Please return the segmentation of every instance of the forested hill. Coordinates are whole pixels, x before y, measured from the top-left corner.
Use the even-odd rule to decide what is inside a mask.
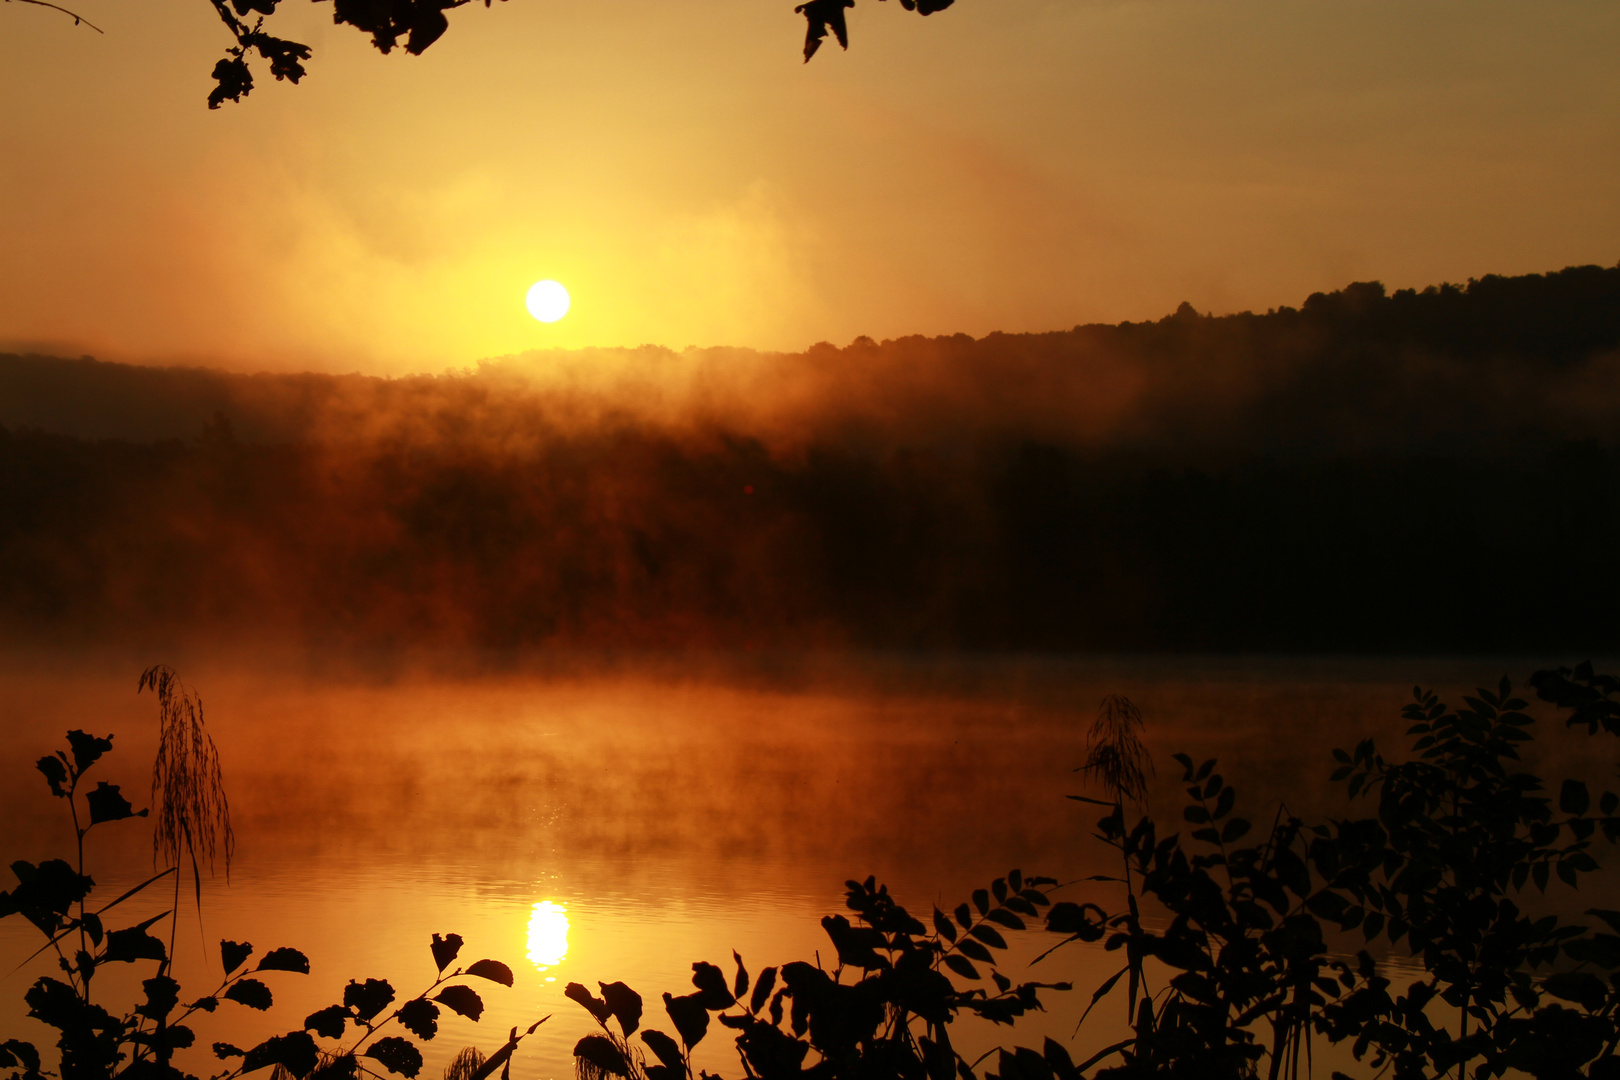
[[[1461,440],[1476,444],[1506,432],[1606,438],[1620,395],[1611,383],[1620,335],[1620,268],[1578,267],[1543,276],[1497,277],[1388,295],[1378,283],[1360,283],[1267,313],[1204,317],[1187,307],[1156,322],[1092,325],[1054,333],[906,338],[781,354],[738,349],[593,349],[509,357],[443,375],[385,379],[356,375],[238,374],[202,368],[159,368],[0,353],[0,426],[137,442],[194,437],[219,413],[243,442],[527,438],[609,425],[723,429],[778,445],[858,432],[875,444],[954,442],[969,434],[1150,450],[1374,449]]]
[[[1620,268],[1588,268],[1411,291],[1362,282],[1270,313],[1206,317],[1186,307],[1162,320],[1044,334],[901,339],[773,354],[734,349],[604,349],[503,358],[464,372],[390,380],[353,376],[243,374],[0,355],[0,634],[31,642],[272,641],[321,651],[492,652],[511,658],[546,649],[833,648],[1594,651],[1620,645],[1610,597],[1620,582],[1611,552],[1620,482]]]

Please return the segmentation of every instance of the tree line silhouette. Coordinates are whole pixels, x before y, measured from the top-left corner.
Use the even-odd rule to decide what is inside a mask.
[[[1208,319],[1185,309],[1156,323],[1081,328],[1060,334],[865,341],[788,356],[696,357],[698,374],[755,364],[733,397],[655,405],[611,382],[596,400],[526,381],[516,360],[467,375],[395,380],[318,376],[258,376],[27,358],[1,360],[0,498],[12,510],[0,520],[0,629],[15,640],[122,640],[151,634],[272,637],[329,648],[754,647],[1347,651],[1609,649],[1620,640],[1602,601],[1620,572],[1606,556],[1620,479],[1613,435],[1620,403],[1620,269],[1583,269],[1388,295],[1375,283],[1310,297],[1300,309]],[[754,393],[762,380],[809,379],[798,403],[773,413]]]

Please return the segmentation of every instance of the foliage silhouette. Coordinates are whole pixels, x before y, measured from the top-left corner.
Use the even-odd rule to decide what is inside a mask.
[[[68,731],[68,748],[36,763],[54,797],[66,799],[77,839],[76,861],[13,862],[16,887],[0,894],[0,917],[22,914],[47,940],[28,960],[53,950],[64,979],[40,976],[24,994],[29,1016],[57,1030],[58,1071],[47,1070],[37,1047],[16,1038],[0,1043],[0,1069],[12,1068],[11,1080],[111,1080],[194,1080],[172,1064],[173,1054],[197,1043],[193,1023],[227,1005],[265,1012],[275,1004],[272,986],[258,975],[311,972],[306,955],[290,947],[271,948],[249,967],[255,949],[250,943],[220,941],[222,980],[212,991],[187,1003],[169,969],[178,903],[134,925],[111,927],[109,912],[173,873],[178,881],[181,848],[190,855],[195,875],[197,846],[210,855],[217,829],[228,859],[231,840],[225,810],[216,752],[202,728],[201,706],[168,667],[144,672],[140,687],[156,689],[163,704],[159,754],[154,771],[154,795],[165,800],[153,844],[174,863],[93,910],[86,903],[96,885],[84,864],[84,837],[95,826],[149,814],[134,810],[116,785],[101,781],[94,790],[80,791],[86,773],[112,749],[112,738]],[[301,1026],[245,1049],[220,1040],[211,1044],[215,1057],[231,1064],[211,1080],[228,1080],[272,1066],[285,1076],[335,1080],[387,1072],[414,1079],[424,1063],[415,1041],[434,1039],[443,1008],[477,1022],[485,1008],[481,996],[463,979],[479,979],[511,987],[513,974],[504,963],[486,958],[452,969],[464,941],[458,934],[433,935],[430,950],[437,975],[426,989],[389,1011],[396,992],[386,980],[349,981],[341,1002],[310,1013]],[[156,974],[142,982],[144,999],[118,1014],[92,999],[92,979],[106,964],[155,962]],[[446,1071],[447,1080],[487,1080],[498,1070],[508,1080],[512,1053],[546,1018],[521,1031],[514,1027],[505,1043],[487,1058],[472,1047],[462,1051]],[[170,919],[170,942],[150,932],[163,919]],[[414,1038],[384,1032],[394,1021]]]
[[[106,33],[101,28],[76,12],[46,0],[18,0],[20,2],[48,8],[58,11],[73,19],[75,25],[84,25],[99,33]]]
[[[1142,796],[1140,714],[1126,698],[1105,698],[1082,770],[1100,781],[1109,799],[1076,798],[1108,807],[1096,835],[1125,858],[1124,878],[1129,907],[1119,915],[1067,901],[1046,905],[1046,929],[1127,952],[1126,965],[1096,988],[1083,1019],[1127,977],[1129,1034],[1078,1066],[1059,1043],[999,1050],[985,1077],[1072,1080],[1097,1065],[1093,1078],[1175,1077],[1203,1080],[1296,1077],[1310,1069],[1313,1035],[1350,1044],[1355,1057],[1401,1080],[1446,1076],[1498,1077],[1513,1069],[1544,1080],[1619,1077],[1620,912],[1591,908],[1602,930],[1524,911],[1508,894],[1545,890],[1553,875],[1571,888],[1598,866],[1588,850],[1599,831],[1611,842],[1620,832],[1620,797],[1605,791],[1595,802],[1581,781],[1562,781],[1555,810],[1538,777],[1516,770],[1520,745],[1533,738],[1534,722],[1505,678],[1495,690],[1478,689],[1457,712],[1419,688],[1405,711],[1414,757],[1389,763],[1369,740],[1334,755],[1349,798],[1377,796],[1377,815],[1309,825],[1283,808],[1258,842],[1215,762],[1176,755],[1188,799],[1181,816],[1192,830],[1164,836],[1146,814],[1128,827],[1125,807]],[[663,999],[680,1041],[656,1030],[641,1032],[642,998],[621,983],[601,984],[602,998],[573,983],[567,994],[590,1012],[600,1029],[574,1047],[580,1077],[672,1080],[693,1075],[690,1050],[707,1035],[710,1012],[733,1030],[742,1069],[750,1077],[975,1077],[977,1065],[954,1053],[947,1025],[963,1010],[1008,1022],[1036,1003],[1033,983],[1017,987],[993,969],[997,998],[955,990],[946,972],[972,981],[1004,940],[993,924],[1019,930],[1053,881],[1038,878],[1034,894],[1016,871],[977,894],[951,918],[936,910],[932,935],[869,880],[850,883],[846,901],[859,925],[831,916],[823,922],[840,958],[837,971],[800,962],[767,971],[744,1004],[750,978],[739,956],[732,983],[713,964],[694,964],[694,994]],[[1569,725],[1599,729],[1620,683],[1582,668],[1533,677],[1545,700],[1580,710]],[[1376,942],[1406,949],[1424,972],[1400,990],[1367,950]],[[1138,897],[1169,917],[1156,929],[1141,914]],[[1351,957],[1342,951],[1350,934],[1364,943]],[[791,1026],[784,1028],[783,998],[792,998]]]
[[[1587,908],[1590,924],[1569,922],[1537,901],[1554,884],[1574,889],[1599,867],[1593,847],[1620,839],[1620,796],[1569,777],[1553,784],[1522,769],[1521,750],[1536,738],[1537,722],[1506,678],[1454,710],[1420,687],[1404,710],[1411,750],[1404,760],[1387,760],[1371,739],[1337,752],[1333,782],[1375,811],[1309,824],[1283,808],[1258,838],[1216,763],[1179,755],[1187,834],[1164,832],[1147,813],[1127,821],[1146,793],[1140,712],[1124,697],[1105,698],[1081,768],[1109,797],[1073,796],[1106,808],[1095,835],[1121,854],[1125,897],[1123,912],[1051,897],[1057,882],[1012,871],[924,925],[872,878],[847,882],[846,914],[822,919],[837,965],[794,961],[751,974],[735,952],[731,969],[694,962],[691,993],[661,995],[669,1030],[647,1026],[643,996],[621,982],[566,986],[598,1027],[573,1046],[582,1079],[691,1080],[693,1051],[717,1025],[729,1029],[747,1077],[952,1079],[1035,1080],[1297,1077],[1311,1070],[1313,1039],[1347,1044],[1355,1059],[1398,1080],[1524,1074],[1543,1080],[1617,1080],[1620,1067],[1620,910]],[[44,934],[65,979],[41,976],[24,994],[32,1016],[59,1030],[59,1073],[48,1071],[36,1047],[15,1038],[0,1044],[0,1063],[15,1079],[183,1078],[169,1056],[196,1043],[192,1022],[228,1006],[264,1011],[275,1004],[269,973],[309,973],[308,958],[293,948],[270,949],[251,967],[252,945],[222,941],[220,985],[184,1006],[156,925],[176,909],[114,929],[108,913],[176,870],[164,869],[111,902],[92,909],[82,841],[89,829],[140,815],[113,784],[84,782],[113,740],[72,730],[65,750],[37,762],[51,794],[67,800],[79,845],[78,862],[14,863],[18,886],[0,896],[0,916],[21,914]],[[477,1021],[485,1007],[470,978],[512,985],[511,970],[491,959],[457,967],[461,937],[432,936],[433,981],[404,1003],[386,980],[349,981],[340,1001],[308,1015],[300,1027],[246,1048],[215,1041],[225,1080],[271,1066],[283,1077],[417,1076],[445,1009]],[[1126,1035],[1079,1064],[1056,1039],[965,1060],[951,1034],[964,1015],[1009,1025],[1042,1006],[1039,990],[1070,990],[1069,982],[1016,981],[1000,969],[1008,935],[1037,927],[1063,937],[1038,963],[1075,941],[1126,951],[1125,965],[1095,988],[1080,1023],[1125,982]],[[1537,672],[1529,681],[1579,738],[1620,734],[1620,681],[1582,666]],[[156,963],[141,1001],[120,1015],[91,1000],[92,977],[107,963]],[[488,1059],[469,1047],[449,1065],[446,1080],[508,1080],[513,1050],[545,1020],[518,1030]],[[1417,974],[1376,962],[1373,950],[1404,950]]]
[[[1120,977],[1128,975],[1126,1018],[1128,1024],[1136,1017],[1138,993],[1144,982],[1145,939],[1142,931],[1137,893],[1133,883],[1131,860],[1126,845],[1122,842],[1125,806],[1128,801],[1145,806],[1148,778],[1154,774],[1152,761],[1140,737],[1142,722],[1140,710],[1127,698],[1120,695],[1105,696],[1087,738],[1087,761],[1075,770],[1100,783],[1111,799],[1101,800],[1071,794],[1070,799],[1113,807],[1103,837],[1105,842],[1121,851],[1124,877],[1116,880],[1107,875],[1094,875],[1091,880],[1115,880],[1125,885],[1128,910],[1107,920],[1109,927],[1124,927],[1127,964],[1119,973],[1106,980],[1093,995],[1092,1007],[1111,990]],[[1090,1006],[1080,1020],[1081,1025],[1090,1014]]]
[[[1455,712],[1421,688],[1405,711],[1413,758],[1387,762],[1370,740],[1340,752],[1334,778],[1352,799],[1377,794],[1377,814],[1308,825],[1282,808],[1262,841],[1244,844],[1251,823],[1234,815],[1236,794],[1210,762],[1177,755],[1189,800],[1181,815],[1193,830],[1161,838],[1146,815],[1129,831],[1118,799],[1098,825],[1098,837],[1125,852],[1146,896],[1171,917],[1163,930],[1147,929],[1133,916],[1109,918],[1108,948],[1142,952],[1169,974],[1165,988],[1139,1003],[1132,1037],[1117,1046],[1121,1062],[1095,1074],[1099,1077],[1210,1077],[1297,1076],[1310,1059],[1312,1035],[1350,1042],[1355,1057],[1402,1080],[1446,1075],[1496,1077],[1512,1069],[1540,1078],[1620,1077],[1620,1019],[1620,912],[1589,908],[1600,929],[1521,909],[1527,884],[1543,893],[1553,876],[1572,888],[1598,867],[1589,849],[1596,834],[1611,842],[1620,834],[1620,797],[1606,791],[1594,802],[1581,780],[1563,780],[1555,804],[1538,777],[1518,770],[1519,747],[1534,738],[1535,723],[1505,677],[1495,690],[1479,689]],[[1598,730],[1620,683],[1582,667],[1532,677],[1543,699],[1576,711],[1568,725]],[[1355,931],[1366,942],[1404,948],[1424,969],[1400,991],[1364,947],[1351,959],[1335,953]],[[1095,995],[1106,996],[1121,976],[1116,974]]]
[[[209,109],[218,109],[226,100],[240,102],[255,86],[248,59],[255,55],[267,63],[275,80],[298,83],[307,72],[305,64],[312,56],[311,46],[267,32],[266,20],[274,16],[282,0],[208,0],[236,42],[215,65],[211,74],[215,84],[207,99]],[[333,0],[333,23],[350,26],[370,37],[373,46],[386,55],[399,46],[412,55],[419,55],[443,36],[449,28],[447,13],[477,0]],[[794,9],[808,21],[804,55],[807,63],[830,30],[843,48],[849,47],[845,9],[854,7],[854,0],[810,0]],[[899,0],[904,9],[926,15],[949,7],[955,0]],[[98,32],[105,32],[78,13],[45,0],[19,0],[59,11]],[[494,0],[483,0],[484,7],[491,7]]]
[[[1534,738],[1535,722],[1506,678],[1453,711],[1420,687],[1403,713],[1413,740],[1409,760],[1388,762],[1370,740],[1336,754],[1335,780],[1352,800],[1377,796],[1376,815],[1308,824],[1283,808],[1258,840],[1215,762],[1176,755],[1188,799],[1180,815],[1191,831],[1164,836],[1146,814],[1130,827],[1124,810],[1143,793],[1139,711],[1125,698],[1105,698],[1082,771],[1100,781],[1109,798],[1074,797],[1108,807],[1096,835],[1125,858],[1125,885],[1128,910],[1115,914],[1067,901],[1046,905],[1045,929],[1126,952],[1126,965],[1096,988],[1082,1020],[1127,977],[1129,1034],[1077,1066],[1059,1043],[999,1050],[985,1077],[1054,1080],[1151,1077],[1217,1079],[1297,1077],[1311,1070],[1313,1037],[1348,1044],[1356,1059],[1398,1079],[1504,1076],[1510,1069],[1544,1080],[1620,1077],[1620,911],[1589,909],[1598,929],[1520,908],[1556,879],[1574,889],[1594,869],[1593,839],[1620,837],[1620,797],[1606,791],[1594,800],[1581,780],[1560,781],[1556,803],[1519,764],[1519,748]],[[833,974],[803,962],[763,971],[753,993],[740,956],[731,983],[714,964],[694,964],[694,994],[663,999],[679,1040],[642,1026],[642,998],[621,983],[601,984],[601,998],[572,983],[567,995],[587,1009],[600,1029],[574,1046],[579,1076],[670,1080],[693,1075],[690,1050],[708,1034],[709,1013],[734,1030],[739,1059],[747,1076],[975,1078],[978,1065],[954,1054],[947,1026],[960,1010],[1010,1022],[1018,1013],[994,1014],[998,1000],[1034,1008],[1033,991],[992,970],[998,999],[956,991],[945,973],[980,981],[979,968],[1004,941],[992,923],[1021,930],[1020,915],[990,906],[1030,886],[1015,873],[973,896],[979,919],[965,903],[952,918],[936,910],[931,935],[870,880],[850,883],[846,902],[858,920],[824,919],[840,960]],[[1532,676],[1543,699],[1573,711],[1567,726],[1611,731],[1620,682],[1582,667]],[[1374,946],[1405,949],[1423,972],[1397,988],[1398,971],[1375,963]],[[784,1029],[783,998],[794,1006]]]
[[[663,993],[664,1007],[679,1040],[658,1029],[640,1030],[640,1045],[632,1041],[643,1017],[643,997],[621,982],[600,984],[601,998],[575,982],[565,992],[593,1016],[601,1032],[581,1038],[573,1049],[580,1079],[682,1080],[693,1075],[691,1052],[708,1034],[710,1014],[731,1031],[745,1074],[767,1080],[797,1076],[949,1079],[974,1073],[951,1041],[950,1024],[965,1013],[1005,1025],[1040,1007],[1039,990],[1070,990],[1068,982],[1015,983],[998,969],[996,951],[1008,948],[1003,931],[1076,926],[1094,940],[1102,935],[1101,923],[1088,920],[1075,905],[1050,901],[1054,879],[1024,876],[1015,868],[948,914],[934,908],[931,930],[901,907],[874,878],[846,882],[846,906],[856,919],[829,915],[821,921],[838,957],[833,971],[802,960],[763,969],[754,980],[736,952],[731,980],[717,965],[693,963],[693,993],[678,997]],[[1072,1070],[1066,1051],[1049,1041],[1047,1053]],[[969,986],[958,989],[950,974]]]
[[[807,23],[807,33],[804,48],[805,63],[810,61],[830,31],[843,49],[848,49],[848,36],[845,10],[855,6],[854,0],[808,0],[794,11],[805,16]],[[925,16],[950,6],[955,0],[900,0],[901,5],[908,11],[915,11]]]

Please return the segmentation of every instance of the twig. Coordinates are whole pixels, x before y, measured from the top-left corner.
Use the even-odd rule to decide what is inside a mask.
[[[28,3],[53,9],[66,14],[74,20],[75,25],[83,24],[99,33],[106,33],[101,28],[75,12],[47,0],[17,0],[17,2]],[[12,2],[12,0],[5,0],[5,2]]]

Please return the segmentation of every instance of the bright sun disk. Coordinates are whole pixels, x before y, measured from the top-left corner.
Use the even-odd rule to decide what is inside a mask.
[[[557,281],[548,279],[536,282],[528,290],[525,301],[527,309],[534,318],[542,322],[551,323],[558,321],[568,312],[571,302],[569,294],[565,287]]]

